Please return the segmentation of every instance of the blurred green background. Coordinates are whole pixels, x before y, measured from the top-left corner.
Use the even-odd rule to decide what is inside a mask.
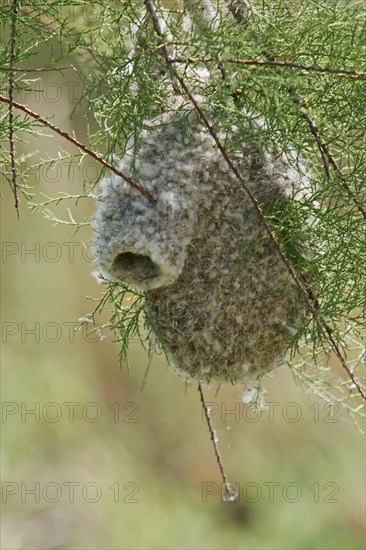
[[[283,367],[264,383],[270,408],[257,417],[240,402],[240,387],[225,387],[215,396],[216,388],[205,389],[206,400],[212,403],[212,417],[229,481],[239,486],[239,502],[222,502],[219,473],[207,427],[203,421],[198,392],[194,383],[186,392],[185,383],[170,371],[161,355],[154,357],[144,392],[139,391],[149,359],[138,343],[131,346],[130,369],[118,367],[118,347],[109,335],[100,342],[83,332],[72,333],[72,327],[94,307],[86,296],[99,297],[103,290],[90,273],[96,268],[91,261],[92,228],[86,226],[74,236],[72,226],[52,224],[39,213],[31,215],[22,200],[20,222],[16,217],[9,188],[2,203],[2,499],[3,517],[1,537],[3,549],[101,549],[154,548],[199,549],[348,549],[365,548],[365,441],[352,422],[336,409],[332,416],[324,404],[297,387],[290,372]],[[23,94],[22,101],[44,116],[54,115],[53,122],[87,142],[82,108],[71,121],[70,115],[80,83],[75,72],[66,78],[54,73],[43,75],[38,94]],[[38,200],[41,192],[56,196],[57,192],[81,193],[83,177],[95,177],[95,167],[87,161],[71,175],[65,162],[60,169],[31,174]],[[38,151],[31,161],[57,155],[60,149],[77,152],[55,136],[39,138],[27,136],[28,144],[17,144],[17,155]],[[90,218],[94,208],[93,201],[82,201],[71,210],[76,219]],[[68,218],[65,206],[56,210],[60,217]]]

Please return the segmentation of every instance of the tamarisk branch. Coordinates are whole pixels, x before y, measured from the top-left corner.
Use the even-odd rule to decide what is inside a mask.
[[[0,96],[0,101],[7,103],[24,112],[39,122],[75,145],[80,149],[120,177],[147,198],[152,205],[156,202],[153,196],[130,178],[107,161],[100,155],[96,153],[61,129],[25,106],[9,99],[1,95]]]

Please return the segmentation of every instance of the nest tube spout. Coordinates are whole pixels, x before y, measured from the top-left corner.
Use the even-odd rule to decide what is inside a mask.
[[[95,247],[96,253],[96,261],[103,275],[140,290],[151,290],[170,285],[176,281],[182,272],[187,254],[187,245],[190,240],[193,220],[192,215],[185,216],[186,209],[182,207],[176,208],[176,195],[161,193],[155,205],[151,206],[145,200],[130,194],[124,186],[107,179],[103,183],[103,192],[93,224],[96,235]]]
[[[112,265],[112,268],[116,275],[116,278],[131,283],[131,284],[136,283],[138,286],[148,284],[148,281],[153,281],[159,278],[160,272],[158,265],[153,262],[149,256],[137,253],[132,250],[130,251],[123,251],[116,255]]]
[[[139,247],[137,241],[134,245],[130,242],[123,244],[119,243],[118,245],[109,247],[106,255],[99,251],[97,254],[98,258],[98,263],[107,276],[140,290],[150,290],[173,284],[178,277],[181,270],[178,265],[174,264],[168,254],[154,246],[148,247]]]

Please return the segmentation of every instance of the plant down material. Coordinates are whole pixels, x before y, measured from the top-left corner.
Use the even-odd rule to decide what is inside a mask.
[[[101,194],[95,219],[97,261],[104,275],[146,291],[145,313],[148,324],[166,352],[170,363],[178,374],[201,381],[240,382],[249,387],[256,387],[260,377],[280,364],[292,335],[302,326],[304,303],[276,249],[268,237],[248,196],[223,159],[212,138],[197,120],[195,113],[182,110],[161,115],[149,123],[120,164],[120,169],[138,182],[156,198],[155,204],[151,204],[138,192],[116,176],[104,179],[101,185]],[[259,145],[247,143],[233,159],[264,212],[283,211],[306,184],[307,179],[293,168],[286,157],[274,150],[266,153]],[[238,130],[233,126],[232,135]]]

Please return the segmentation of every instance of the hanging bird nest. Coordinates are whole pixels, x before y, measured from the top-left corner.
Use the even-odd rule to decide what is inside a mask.
[[[300,293],[263,225],[245,190],[226,163],[212,138],[194,113],[182,109],[159,116],[148,124],[118,167],[136,181],[157,200],[151,205],[141,194],[115,175],[102,181],[98,208],[95,218],[97,261],[105,276],[146,291],[145,314],[157,342],[165,351],[171,365],[179,375],[205,382],[242,382],[249,388],[258,386],[259,379],[281,363],[292,336],[302,326],[304,306]],[[248,187],[260,204],[264,214],[284,211],[306,185],[306,178],[293,168],[288,159],[277,151],[265,152],[259,143],[243,143],[240,152],[234,155],[233,159]]]

